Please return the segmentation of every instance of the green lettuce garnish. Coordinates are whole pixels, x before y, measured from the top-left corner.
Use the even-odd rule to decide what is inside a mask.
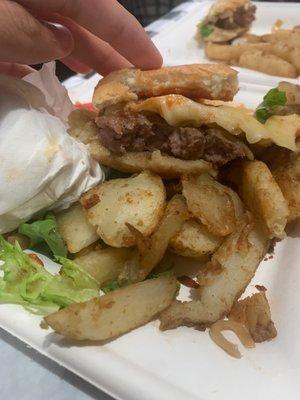
[[[13,245],[4,240],[0,235],[0,259],[3,263],[0,268],[3,272],[3,277],[0,278],[0,303],[10,303],[23,305],[26,309],[38,314],[47,314],[73,303],[82,302],[90,299],[99,295],[99,289],[97,281],[73,261],[60,257],[59,260],[62,266],[58,274],[52,275],[41,265],[22,250],[17,242]]]
[[[101,287],[101,291],[102,291],[106,294],[114,290],[115,290],[125,286],[124,285],[122,286],[119,282],[115,280],[116,281],[111,281],[106,284],[105,286]],[[156,273],[150,273],[147,277],[146,279],[153,279],[158,278],[162,276],[174,276],[174,272],[173,268],[168,270]]]
[[[208,37],[214,30],[214,29],[213,25],[209,24],[205,24],[204,22],[201,22],[198,26],[199,31],[201,36],[204,37]]]
[[[280,91],[276,88],[272,88],[274,89],[269,90],[265,96],[263,97],[263,101],[257,108],[255,113],[256,117],[261,123],[265,123],[269,117],[271,117],[276,107],[286,105],[287,99],[286,94],[284,91]]]
[[[43,219],[35,221],[31,223],[24,223],[20,225],[18,232],[26,236],[30,239],[30,248],[45,253],[49,255],[48,251],[43,251],[42,247],[45,243],[51,251],[54,256],[58,256],[67,257],[67,248],[57,229],[57,225],[55,217],[52,212],[48,212]]]

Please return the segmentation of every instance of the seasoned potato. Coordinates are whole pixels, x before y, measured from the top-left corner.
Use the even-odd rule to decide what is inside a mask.
[[[290,51],[289,57],[289,61],[293,64],[297,71],[298,75],[300,74],[300,46],[299,48],[295,48]]]
[[[294,153],[285,149],[272,147],[264,154],[264,160],[268,165],[274,178],[282,191],[283,194],[288,203],[289,211],[290,213],[288,219],[291,221],[300,218],[300,153]]]
[[[183,194],[186,198],[189,211],[213,234],[217,236],[225,236],[234,231],[238,218],[241,213],[241,204],[236,193],[229,188],[219,183],[207,174],[203,174],[198,176],[186,176],[182,178],[183,190]]]
[[[110,180],[103,183],[92,189],[82,196],[81,202],[86,211],[88,221],[97,228],[98,233],[105,243],[114,247],[128,247],[133,246],[136,242],[135,238],[126,225],[127,222],[138,229],[143,235],[148,236],[152,233],[158,224],[163,214],[165,206],[165,189],[162,181],[160,177],[150,172],[145,171],[137,176],[128,178]]]
[[[289,62],[279,57],[272,54],[265,54],[261,51],[258,50],[254,51],[249,51],[242,53],[238,61],[239,66],[251,69],[271,75],[295,78],[297,77],[297,72],[295,67]]]
[[[44,321],[57,332],[65,337],[80,340],[91,340],[102,341],[116,337],[142,325],[148,322],[152,319],[160,312],[170,305],[177,291],[177,286],[176,279],[171,277],[161,277],[156,279],[151,279],[116,290],[98,298],[95,298],[83,303],[73,304],[59,311],[45,317]]]
[[[100,286],[101,286],[110,281],[116,280],[124,266],[126,261],[128,260],[132,253],[131,249],[125,248],[120,249],[118,248],[113,248],[109,247],[103,249],[93,250],[81,256],[75,257],[74,261],[88,272],[92,276],[97,280]]]
[[[222,237],[213,235],[207,230],[205,226],[194,219],[192,219],[185,222],[180,232],[175,236],[171,240],[169,244],[169,249],[177,254],[187,257],[193,257],[200,258],[207,255],[211,254],[218,248],[222,241]]]
[[[254,51],[258,50],[269,51],[271,48],[271,44],[267,43],[246,43],[234,45],[224,45],[212,43],[207,43],[205,47],[205,51],[206,55],[209,59],[222,61],[230,63],[236,63],[239,59],[242,54],[247,51]]]
[[[179,178],[182,174],[207,172],[214,173],[214,171],[211,164],[203,160],[183,160],[166,155],[162,155],[160,151],[154,151],[153,153],[147,152],[129,152],[123,155],[116,155],[111,152],[100,144],[99,141],[93,141],[89,147],[91,155],[94,159],[98,160],[101,164],[115,169],[122,172],[133,173],[140,172],[144,170],[148,170],[156,173],[164,178]]]
[[[173,304],[160,315],[161,323],[160,330],[171,329],[181,325],[204,327],[210,325],[230,312],[231,308],[235,301],[245,289],[254,275],[261,260],[265,254],[268,243],[268,239],[254,223],[251,217],[247,216],[238,226],[236,231],[226,238],[222,244],[212,257],[211,261],[207,264],[207,268],[201,271],[198,277],[198,282],[203,286],[198,289],[201,299],[187,302],[174,301]]]
[[[162,259],[168,247],[171,238],[177,234],[181,230],[184,223],[190,216],[186,204],[184,197],[180,195],[175,195],[168,203],[163,216],[156,229],[150,238],[143,238],[139,232],[135,232],[138,248],[138,254],[134,254],[132,258],[125,269],[119,278],[122,282],[126,281],[140,281],[146,278],[149,273],[155,268]]]
[[[285,235],[285,228],[289,213],[288,205],[284,197],[280,188],[276,182],[266,164],[261,161],[254,160],[256,161],[243,162],[243,175],[241,189],[241,195],[244,202],[248,209],[253,212],[254,216],[258,218],[262,224],[267,234],[271,238],[283,238]]]
[[[97,233],[95,228],[89,223],[87,219],[84,211],[82,207],[78,202],[66,210],[60,212],[56,214],[58,230],[60,234],[65,242],[70,253],[76,253],[93,243],[100,239]]]

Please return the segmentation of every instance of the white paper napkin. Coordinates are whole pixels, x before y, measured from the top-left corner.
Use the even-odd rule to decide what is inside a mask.
[[[48,63],[39,71],[32,73],[22,80],[11,77],[0,75],[0,234],[17,228],[20,223],[26,221],[39,212],[48,209],[62,209],[78,199],[82,193],[94,186],[105,177],[98,163],[90,158],[86,146],[69,136],[67,132],[67,117],[73,107],[66,90],[56,78],[54,70],[54,63]]]

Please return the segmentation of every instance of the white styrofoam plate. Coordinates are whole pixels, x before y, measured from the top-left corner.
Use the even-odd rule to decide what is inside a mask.
[[[232,359],[212,343],[207,333],[184,327],[160,333],[157,320],[104,345],[84,345],[69,341],[39,327],[40,318],[30,314],[19,306],[7,305],[0,305],[0,326],[47,356],[61,364],[116,398],[126,400],[222,400],[226,399],[235,400],[249,400],[255,398],[263,400],[282,400],[283,396],[291,400],[300,399],[300,341],[298,331],[300,324],[300,268],[300,225],[293,236],[288,238],[276,247],[276,256],[271,260],[262,263],[250,287],[252,290],[254,284],[264,284],[267,288],[274,320],[278,329],[278,337],[270,342],[259,344],[252,350],[242,350],[244,357],[240,360]],[[253,107],[260,102],[266,89],[259,86],[242,83],[237,100]],[[87,94],[91,92],[96,82],[94,78],[79,87],[72,89],[72,97],[82,101],[87,101]]]
[[[163,55],[165,65],[173,65],[210,62],[205,56],[203,47],[196,38],[197,24],[203,19],[212,3],[211,1],[196,2],[194,7],[190,9],[188,13],[179,19],[175,20],[166,27],[162,32],[155,36],[153,40]],[[257,7],[256,18],[251,28],[251,32],[257,34],[262,34],[269,33],[276,20],[281,19],[284,23],[283,27],[289,28],[300,24],[300,3],[261,3],[255,3]],[[243,68],[233,67],[239,71],[239,80],[243,82],[273,86],[277,85],[278,81],[283,80],[300,83],[300,79],[294,79],[275,77]]]
[[[291,236],[276,247],[276,254],[273,259],[262,263],[249,289],[251,290],[255,284],[262,284],[267,287],[273,316],[278,332],[278,337],[270,342],[259,344],[252,350],[241,349],[244,357],[240,360],[232,359],[215,345],[211,341],[207,333],[184,327],[164,332],[158,331],[158,322],[154,321],[113,341],[102,345],[85,345],[66,340],[39,327],[40,318],[30,314],[19,306],[9,305],[0,305],[0,323],[1,327],[47,356],[116,398],[124,400],[240,400],[249,400],[255,398],[259,400],[298,400],[300,396],[300,342],[298,331],[300,324],[300,238],[300,225]],[[236,100],[254,108],[261,100],[263,95],[274,83],[272,78],[257,82],[257,74],[249,71],[249,84],[244,80],[248,77],[244,74]],[[176,27],[171,35],[164,39],[165,35],[170,35],[170,30],[157,39],[160,48],[164,53],[166,63],[185,63],[202,61],[192,58],[197,54],[196,50],[184,53],[185,49],[180,47]],[[70,90],[71,100],[90,101],[93,88],[99,79],[95,76]],[[291,14],[289,5],[275,4],[269,7],[270,12],[277,7],[282,11],[281,19],[292,18],[292,25],[296,23],[296,8],[292,7]],[[172,43],[177,55],[171,58],[167,47],[163,47],[163,39],[168,46]],[[191,39],[192,34],[182,29],[179,22],[178,29],[181,35]],[[198,13],[192,16],[195,22],[201,17]],[[267,7],[261,4],[258,10]],[[186,26],[192,28],[192,21]],[[195,6],[202,8],[201,4]]]

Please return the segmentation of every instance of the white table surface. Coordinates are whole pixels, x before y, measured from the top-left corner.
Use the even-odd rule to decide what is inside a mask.
[[[100,400],[113,400],[112,398],[66,369],[36,351],[0,328],[0,399],[11,400],[91,400],[95,399]],[[153,36],[166,26],[171,19],[173,19],[173,14],[150,25],[148,29]],[[188,10],[191,4],[185,3],[174,9],[174,20],[177,16],[177,13]],[[190,0],[191,3],[202,0]]]
[[[0,328],[0,400],[84,400],[112,400],[112,398],[66,369],[38,352]],[[12,313],[11,317],[13,320],[14,316]]]
[[[112,398],[56,363],[42,355],[22,342],[0,328],[0,398],[7,400],[39,400],[43,399],[52,400],[112,400]]]

